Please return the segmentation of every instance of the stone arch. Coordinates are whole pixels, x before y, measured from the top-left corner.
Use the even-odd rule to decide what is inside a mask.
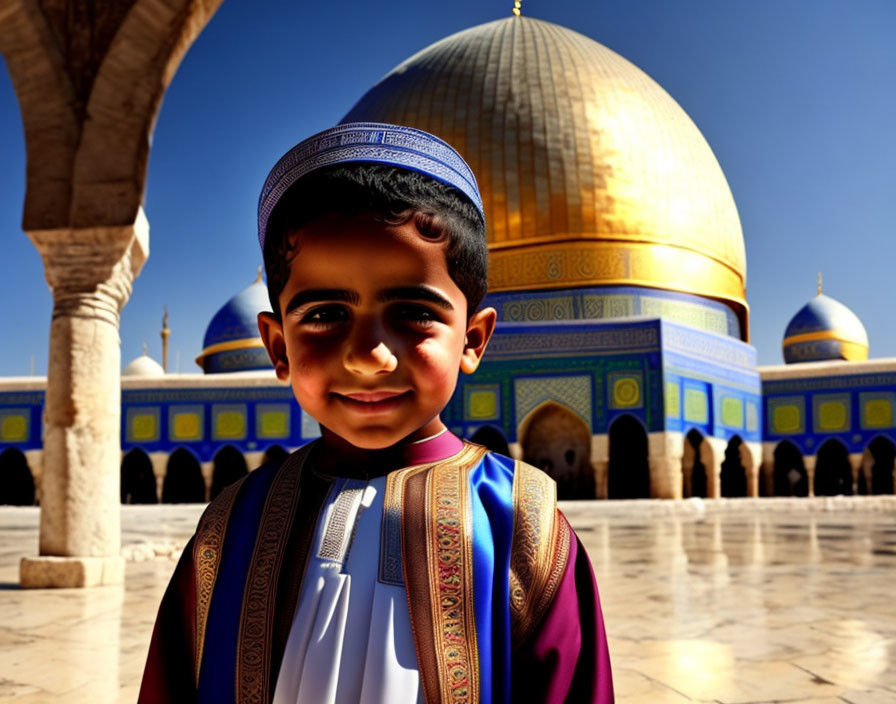
[[[133,448],[123,456],[121,467],[121,504],[153,504],[158,503],[157,484],[153,470],[152,462],[146,452],[139,448]]]
[[[816,454],[816,462],[814,474],[813,489],[815,496],[852,495],[852,470],[847,447],[839,440],[835,438],[830,438],[821,445]]]
[[[26,201],[23,222],[25,231],[62,228],[129,225],[135,221],[143,196],[151,135],[164,93],[184,55],[223,0],[173,0],[163,3],[147,0],[125,3],[100,3],[93,7],[89,21],[77,12],[58,11],[34,0],[18,0],[14,10],[0,13],[0,51],[4,55],[19,102],[28,153]]]
[[[225,488],[248,474],[248,467],[244,455],[238,449],[231,445],[226,445],[214,455],[212,481],[210,493],[210,500],[214,500],[221,492]]]
[[[648,460],[648,441],[646,429],[638,419],[629,414],[622,414],[609,425],[609,442],[608,499],[644,498],[650,498],[650,472]]]
[[[520,425],[519,437],[524,461],[545,471],[557,481],[558,499],[589,499],[595,496],[593,469],[590,462],[591,442],[591,432],[580,416],[566,407],[553,401],[547,401],[531,411]]]
[[[720,477],[721,489],[721,497],[747,497],[747,464],[744,457],[747,449],[740,436],[734,435],[729,440],[721,467]]]
[[[484,446],[491,451],[504,456],[510,457],[509,445],[503,433],[495,427],[488,425],[484,425],[477,429],[470,439],[471,442]]]
[[[34,506],[35,500],[35,488],[34,479],[26,457],[20,450],[14,447],[7,447],[0,455],[0,505]]]
[[[682,497],[706,497],[708,489],[707,467],[704,461],[706,453],[706,445],[704,436],[696,429],[692,428],[685,437],[682,459],[682,478],[683,486]]]
[[[198,458],[188,449],[181,447],[175,450],[168,458],[162,492],[162,503],[202,503],[206,501],[206,490]]]
[[[878,435],[872,439],[866,448],[867,463],[870,467],[870,494],[885,494],[890,495],[894,493],[894,465],[896,465],[896,445],[891,438],[882,435]]]
[[[272,462],[280,464],[289,456],[289,452],[282,446],[274,443],[266,448],[262,457],[261,464],[262,465]]]
[[[792,496],[803,497],[808,496],[808,474],[800,451],[791,441],[782,441],[774,449],[774,460],[773,483],[775,496]]]

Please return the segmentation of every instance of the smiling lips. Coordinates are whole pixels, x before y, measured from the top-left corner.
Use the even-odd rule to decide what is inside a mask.
[[[377,392],[355,392],[342,394],[336,393],[336,397],[343,401],[346,405],[354,409],[364,412],[381,412],[390,410],[399,405],[410,391],[379,391]]]

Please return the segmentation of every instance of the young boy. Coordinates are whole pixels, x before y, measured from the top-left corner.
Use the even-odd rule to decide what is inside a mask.
[[[455,388],[458,374],[476,370],[495,326],[496,310],[479,307],[486,291],[487,258],[484,215],[473,173],[451,146],[422,131],[390,125],[351,122],[313,136],[286,153],[267,178],[259,203],[259,233],[273,312],[259,315],[259,329],[279,379],[289,381],[299,405],[320,422],[322,437],[293,453],[281,466],[265,465],[230,487],[208,506],[176,569],[160,607],[140,694],[140,702],[267,702],[295,704],[436,702],[613,702],[608,651],[593,573],[585,551],[556,506],[554,482],[536,469],[456,438],[439,419]]]

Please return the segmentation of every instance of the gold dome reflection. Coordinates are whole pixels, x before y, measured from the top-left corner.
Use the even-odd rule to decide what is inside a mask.
[[[630,284],[682,291],[725,300],[739,313],[746,332],[744,241],[736,208],[724,175],[704,137],[680,106],[649,76],[615,52],[572,30],[527,17],[511,17],[464,30],[433,44],[398,66],[360,99],[344,120],[372,120],[405,124],[435,133],[460,150],[477,175],[486,212],[491,256],[490,291]]]

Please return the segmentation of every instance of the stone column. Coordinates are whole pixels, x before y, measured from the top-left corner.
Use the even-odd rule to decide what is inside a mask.
[[[595,486],[595,494],[597,499],[608,499],[609,450],[608,434],[592,435],[591,452],[591,456],[590,460],[594,474]]]
[[[851,469],[851,475],[852,479],[851,484],[852,494],[857,496],[858,492],[859,475],[863,472],[864,458],[863,453],[849,453],[849,461]],[[866,483],[868,493],[870,493],[870,483]]]
[[[125,565],[120,553],[120,417],[121,411],[119,313],[130,296],[132,284],[148,256],[148,223],[141,208],[133,225],[125,226],[31,231],[27,233],[43,257],[46,279],[52,290],[54,302],[50,332],[50,348],[46,398],[39,558],[22,558],[19,581],[23,587],[82,587],[123,582]]]
[[[700,459],[705,468],[707,476],[707,498],[721,498],[721,483],[720,479],[721,467],[725,457],[725,452],[728,443],[722,439],[709,436],[706,436],[700,446]]]
[[[682,459],[685,440],[683,434],[671,432],[648,433],[648,458],[650,473],[651,498],[682,498]]]
[[[774,452],[776,447],[776,443],[767,442],[763,442],[761,446],[762,458],[762,462],[760,474],[760,481],[764,482],[766,496],[771,497],[775,496],[774,485],[774,473],[775,465]]]
[[[763,450],[761,443],[751,442],[743,442],[740,447],[740,455],[741,463],[745,470],[747,483],[747,497],[759,497],[760,466],[761,466]]]
[[[816,455],[803,455],[803,463],[807,474],[808,488],[808,497],[814,497],[814,480],[817,457]]]

